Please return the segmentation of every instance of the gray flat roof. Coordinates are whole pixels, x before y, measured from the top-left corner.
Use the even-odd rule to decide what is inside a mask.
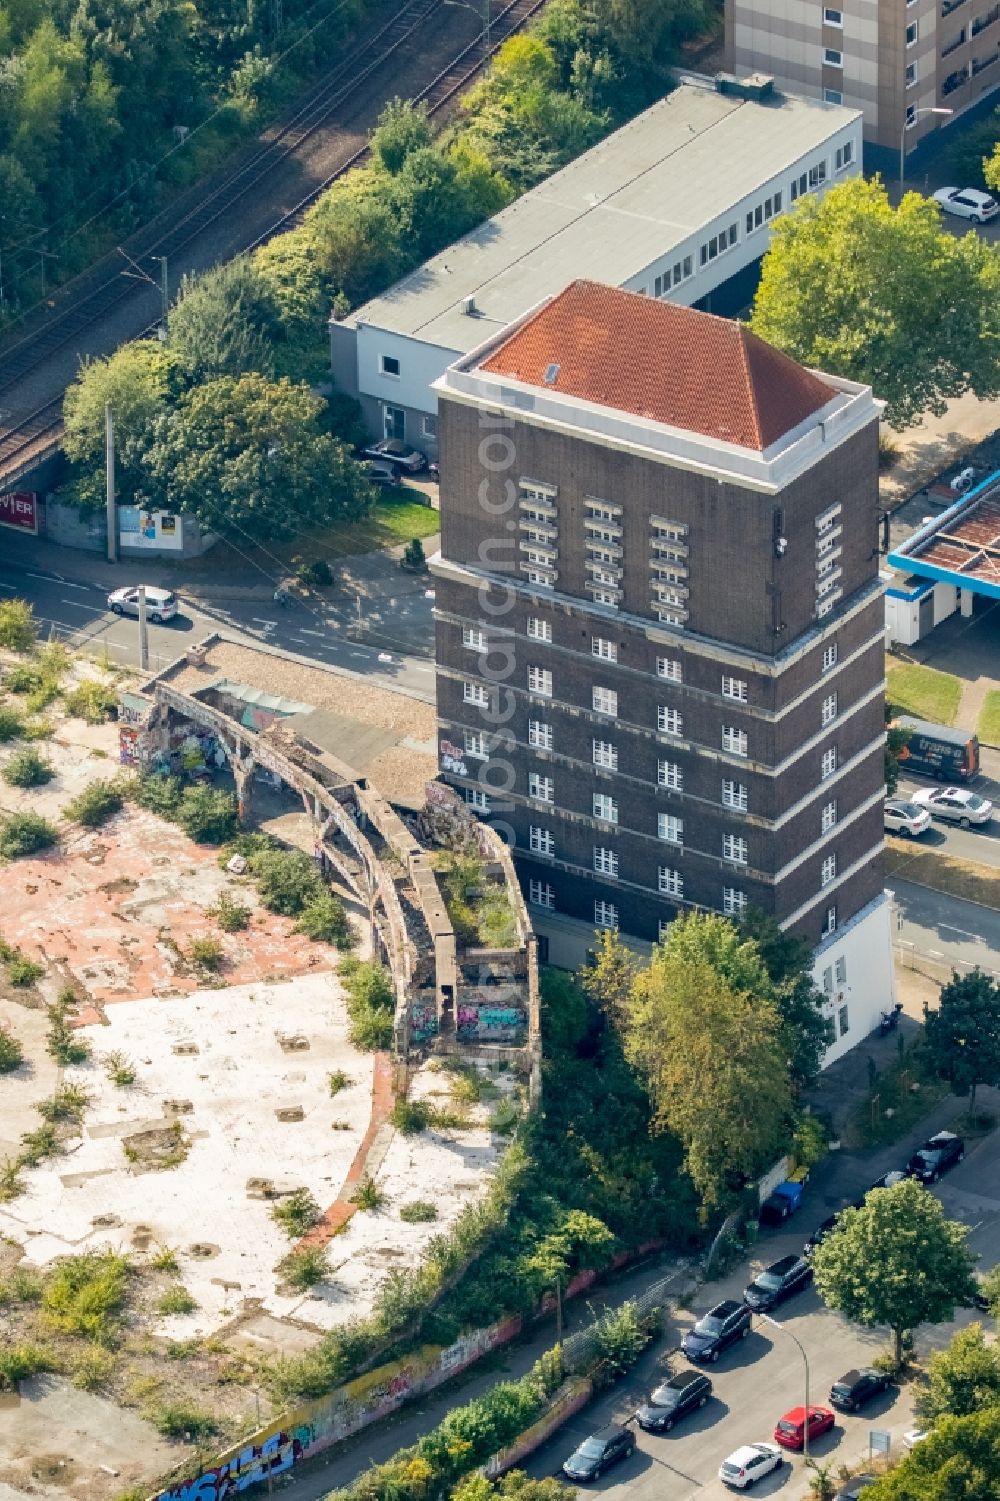
[[[710,79],[685,79],[672,93],[353,314],[345,322],[391,330],[462,355],[488,337],[491,325],[503,327],[574,279],[583,278],[621,286],[829,139],[861,118],[861,111],[778,93],[761,103],[719,94]],[[463,299],[474,295],[478,315],[463,312]]]

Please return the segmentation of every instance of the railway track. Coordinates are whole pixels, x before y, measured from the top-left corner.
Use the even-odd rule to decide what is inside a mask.
[[[136,259],[177,255],[274,173],[347,103],[360,94],[367,79],[414,36],[449,0],[411,0],[381,29],[356,48],[302,100],[296,110],[225,179],[207,191],[199,201],[161,233],[131,239],[128,252]],[[0,369],[0,407],[4,391],[13,389],[52,354],[95,325],[135,292],[121,274],[113,271],[40,327],[5,348]],[[460,49],[415,97],[433,115],[441,112],[484,66],[490,56],[544,4],[546,0],[512,0],[491,18],[489,52],[484,51],[484,32]],[[0,490],[11,488],[26,471],[58,449],[62,426],[62,393],[0,433]],[[290,210],[240,248],[248,250],[301,223],[308,209],[334,181],[368,155],[367,145],[352,153]]]

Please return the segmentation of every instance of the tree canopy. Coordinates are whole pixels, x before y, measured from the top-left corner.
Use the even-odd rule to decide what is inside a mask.
[[[863,1207],[842,1210],[835,1230],[813,1251],[812,1262],[815,1284],[824,1302],[863,1327],[888,1326],[894,1336],[896,1365],[901,1363],[903,1335],[924,1323],[940,1323],[953,1318],[955,1307],[970,1305],[974,1293],[973,1258],[966,1245],[967,1226],[946,1219],[940,1202],[915,1180],[906,1179],[890,1187],[868,1192]]]
[[[274,345],[282,330],[275,299],[261,270],[247,257],[238,257],[197,277],[185,277],[168,318],[169,345],[192,383],[225,375],[237,377],[252,371],[271,376],[275,364]]]
[[[111,357],[85,363],[74,383],[67,388],[64,404],[64,450],[77,468],[78,500],[93,506],[104,504],[105,408],[109,403],[114,414],[117,486],[120,501],[128,503],[140,498],[147,480],[145,458],[156,422],[167,411],[181,384],[181,373],[173,354],[157,341],[143,340],[121,346]]]
[[[872,386],[876,395],[886,401],[886,419],[898,429],[915,422],[926,411],[941,415],[948,400],[969,391],[983,398],[1000,394],[1000,251],[972,231],[959,238],[941,228],[939,206],[919,193],[906,193],[898,209],[891,205],[882,182],[855,177],[833,187],[824,196],[807,195],[774,224],[751,317],[752,330],[799,361]]]
[[[951,980],[941,990],[938,1007],[932,1010],[925,1006],[926,1043],[936,1071],[949,1082],[955,1094],[968,1094],[970,1113],[974,1108],[976,1091],[979,1085],[997,1085],[1000,1081],[1000,987],[990,975],[977,968],[964,975],[953,973]]]
[[[945,1416],[966,1416],[989,1406],[1000,1406],[1000,1352],[995,1343],[987,1344],[981,1323],[974,1323],[957,1331],[946,1349],[932,1353],[928,1364],[926,1387],[917,1395],[916,1410],[923,1423],[933,1424]]]
[[[1000,1473],[1000,1404],[966,1416],[946,1418],[895,1467],[864,1492],[865,1501],[997,1501],[997,1477]]]

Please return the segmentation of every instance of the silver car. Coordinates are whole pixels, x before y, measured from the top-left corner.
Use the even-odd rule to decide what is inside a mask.
[[[973,188],[960,189],[953,187],[944,187],[934,192],[933,197],[945,213],[968,219],[974,223],[983,223],[995,217],[1000,210],[1000,205],[988,194]]]
[[[899,799],[888,799],[884,805],[884,828],[888,832],[909,837],[915,837],[925,832],[931,825],[931,817],[926,808],[922,808],[912,802]]]
[[[957,823],[964,828],[984,825],[990,821],[993,811],[992,802],[966,789],[957,787],[932,788],[922,789],[911,794],[909,801],[928,811],[934,818]]]

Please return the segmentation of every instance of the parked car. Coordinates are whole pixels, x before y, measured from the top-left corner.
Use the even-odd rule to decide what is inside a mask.
[[[911,801],[925,809],[934,817],[946,821],[958,823],[963,828],[985,825],[992,818],[993,808],[992,802],[965,788],[947,787],[943,788],[922,789],[912,794]]]
[[[868,1193],[877,1190],[889,1188],[901,1181],[907,1176],[907,1172],[903,1170],[891,1170],[875,1181],[861,1198],[857,1201],[858,1207],[863,1206]]]
[[[769,1443],[745,1444],[733,1452],[722,1464],[718,1472],[719,1478],[731,1488],[741,1490],[749,1488],[760,1478],[781,1466],[783,1462],[781,1450],[777,1445]]]
[[[635,1434],[622,1426],[612,1425],[599,1430],[585,1440],[563,1464],[562,1471],[570,1479],[578,1483],[597,1479],[605,1471],[615,1464],[631,1456],[636,1446]]]
[[[965,218],[975,223],[989,222],[1000,210],[1000,206],[989,194],[973,188],[960,189],[948,186],[937,190],[931,195],[945,213]]]
[[[953,729],[906,715],[899,715],[892,722],[892,727],[908,731],[906,741],[897,754],[906,771],[933,777],[940,781],[970,780],[978,774],[980,767],[980,748],[977,736],[966,731]]]
[[[788,1255],[776,1261],[759,1274],[744,1292],[744,1300],[750,1309],[756,1312],[768,1311],[803,1288],[812,1280],[813,1274],[811,1266],[804,1258],[793,1255]]]
[[[401,440],[385,438],[362,450],[363,456],[371,459],[387,461],[410,472],[418,472],[426,467],[427,459],[423,453]]]
[[[858,1501],[864,1490],[877,1482],[878,1475],[868,1473],[856,1476],[844,1482],[834,1496],[833,1501]]]
[[[929,1430],[917,1429],[911,1429],[903,1433],[903,1443],[906,1448],[911,1450],[926,1439],[929,1435]]]
[[[147,620],[155,624],[175,617],[178,610],[178,601],[176,596],[168,591],[156,587],[144,586]],[[139,587],[121,587],[108,595],[107,602],[108,608],[117,615],[129,615],[139,617]]]
[[[930,1138],[910,1159],[907,1165],[907,1175],[925,1183],[935,1183],[943,1171],[962,1161],[965,1155],[964,1140],[953,1133],[944,1131]]]
[[[894,799],[888,799],[884,805],[884,828],[888,832],[909,837],[916,837],[924,833],[932,825],[929,810],[913,802]]]
[[[856,1412],[869,1401],[886,1391],[890,1383],[889,1376],[872,1368],[851,1369],[832,1385],[829,1396],[830,1403],[839,1410],[847,1412]]]
[[[400,485],[401,481],[399,468],[394,464],[386,460],[366,460],[361,466],[366,478],[373,484],[396,487]]]
[[[803,1249],[803,1255],[808,1257],[816,1248],[836,1228],[839,1215],[839,1212],[827,1217],[812,1233],[807,1240]]]
[[[781,1223],[800,1207],[804,1187],[803,1183],[792,1180],[788,1180],[778,1185],[761,1206],[759,1219],[763,1223]]]
[[[723,1350],[738,1339],[746,1338],[750,1333],[752,1321],[750,1309],[746,1304],[732,1300],[726,1300],[716,1305],[683,1336],[681,1346],[683,1353],[692,1361],[717,1361]]]
[[[670,1431],[679,1419],[703,1406],[712,1394],[712,1382],[705,1374],[694,1370],[685,1370],[672,1377],[653,1391],[648,1400],[639,1407],[636,1414],[637,1422],[644,1431],[661,1432]]]
[[[773,1436],[776,1442],[789,1449],[800,1451],[804,1448],[807,1424],[807,1410],[803,1405],[789,1410],[776,1424]],[[834,1426],[835,1414],[830,1408],[810,1405],[808,1409],[808,1437],[810,1443],[827,1432]]]

